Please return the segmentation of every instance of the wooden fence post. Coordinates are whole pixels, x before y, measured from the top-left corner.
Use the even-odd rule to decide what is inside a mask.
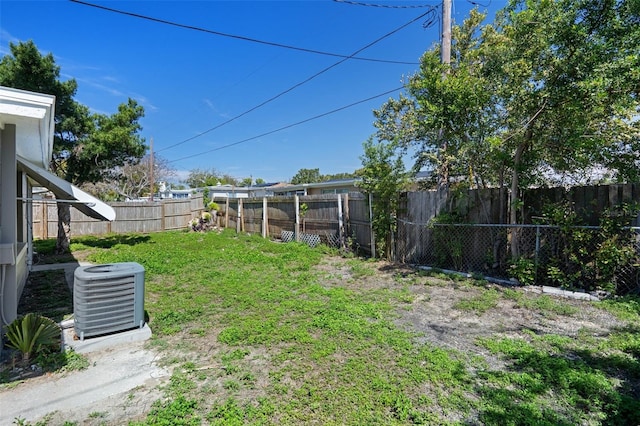
[[[268,227],[268,202],[266,197],[263,197],[263,225],[262,234],[263,238],[268,238],[269,234]]]
[[[343,214],[342,201],[342,197],[339,193],[338,196],[338,210],[339,238],[340,244],[343,249],[344,247],[344,229]]]
[[[226,199],[225,218],[225,228],[228,228],[229,220],[229,198],[227,195]]]
[[[47,203],[43,202],[40,203],[41,209],[41,227],[42,227],[41,231],[42,239],[44,240],[48,239],[48,212]]]
[[[295,241],[300,241],[300,225],[299,200],[299,196],[295,194],[294,198],[295,210],[295,226],[294,230],[295,236]]]
[[[344,194],[344,214],[345,228],[346,238],[348,239],[350,235],[351,225],[350,221],[349,202],[349,194],[347,193],[348,194]]]
[[[161,231],[165,231],[166,229],[166,210],[165,212],[166,207],[165,203],[160,200],[161,212]]]

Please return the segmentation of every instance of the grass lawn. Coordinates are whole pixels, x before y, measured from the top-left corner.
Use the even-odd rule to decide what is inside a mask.
[[[463,280],[362,259],[341,257],[327,248],[312,248],[296,243],[283,244],[227,231],[202,234],[179,232],[75,238],[71,245],[75,256],[97,263],[135,261],[146,267],[146,307],[154,335],[149,344],[174,372],[163,390],[164,398],[154,402],[145,417],[131,421],[131,425],[259,425],[308,424],[398,425],[413,424],[560,425],[640,425],[640,299],[630,298],[596,303],[555,298],[472,280]],[[41,253],[48,242],[41,242]]]

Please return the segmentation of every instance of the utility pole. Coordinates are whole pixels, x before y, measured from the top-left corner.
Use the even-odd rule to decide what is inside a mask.
[[[154,194],[154,163],[153,142],[153,137],[151,137],[150,140],[150,157],[149,162],[150,162],[149,166],[150,170],[150,201],[153,202]]]
[[[443,0],[442,5],[442,26],[441,49],[441,62],[445,67],[445,68],[442,78],[446,80],[449,69],[451,58],[451,18],[452,0]],[[441,159],[440,182],[439,189],[444,191],[445,195],[448,191],[449,167],[448,161],[446,158],[448,147],[447,141],[443,135],[443,129],[441,128],[438,136],[441,141],[441,149],[443,154]]]
[[[452,0],[443,0],[442,7],[442,28],[441,51],[441,61],[443,64],[450,65],[451,49],[451,20]]]

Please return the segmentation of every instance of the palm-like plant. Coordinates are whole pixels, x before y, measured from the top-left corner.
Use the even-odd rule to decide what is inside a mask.
[[[28,361],[35,352],[39,351],[43,348],[53,346],[59,344],[61,332],[59,325],[49,318],[34,313],[30,313],[15,320],[8,326],[7,331],[8,346],[18,350],[22,353],[23,361]]]

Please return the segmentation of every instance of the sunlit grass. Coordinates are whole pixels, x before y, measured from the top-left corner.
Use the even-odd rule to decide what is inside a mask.
[[[605,336],[579,339],[552,334],[523,333],[523,338],[487,337],[478,340],[477,346],[506,363],[505,369],[493,369],[477,356],[420,342],[419,336],[396,325],[398,310],[415,303],[408,287],[451,286],[464,295],[454,307],[465,315],[484,315],[501,303],[515,304],[519,313],[526,310],[551,317],[576,314],[576,307],[557,299],[492,287],[476,281],[422,273],[397,275],[389,287],[358,286],[380,273],[373,262],[354,258],[343,261],[349,276],[326,285],[314,270],[328,250],[295,243],[282,244],[225,230],[222,234],[173,232],[141,236],[112,236],[103,241],[92,237],[74,240],[74,248],[90,251],[89,260],[98,263],[134,261],[143,265],[146,273],[146,308],[155,337],[148,343],[163,353],[163,364],[174,366],[174,373],[163,389],[166,398],[154,404],[146,420],[132,424],[211,424],[216,425],[273,424],[533,424],[632,424],[640,422],[638,399],[633,397],[640,379],[637,299],[602,303],[602,308],[615,313],[626,325]]]

